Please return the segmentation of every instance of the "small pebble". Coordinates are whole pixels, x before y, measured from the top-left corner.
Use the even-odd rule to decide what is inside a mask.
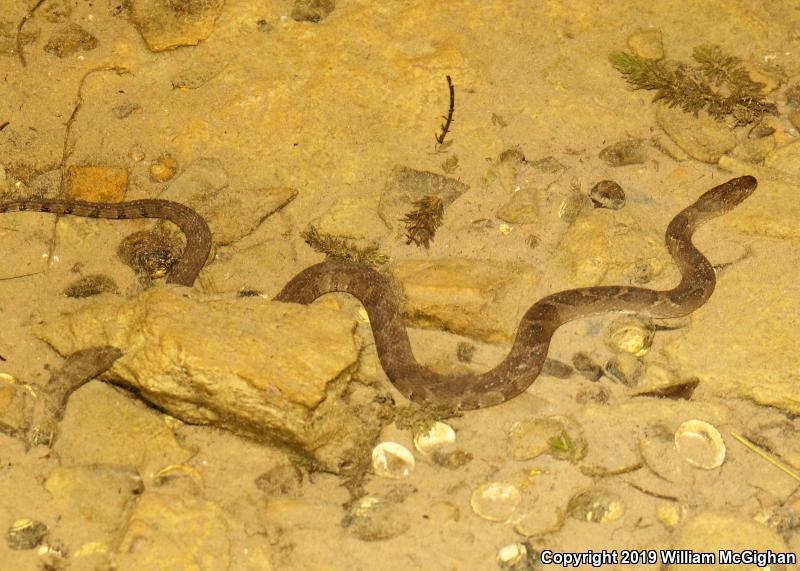
[[[583,521],[595,523],[609,523],[617,520],[625,514],[626,508],[622,500],[615,494],[600,488],[594,488],[579,493],[571,498],[567,507],[567,512],[570,517]]]
[[[291,15],[292,19],[296,21],[304,21],[313,23],[317,23],[324,19],[332,13],[335,8],[335,0],[295,0]]]
[[[546,358],[543,364],[541,374],[551,376],[561,379],[565,379],[569,378],[573,375],[574,371],[570,365],[554,359]]]
[[[642,164],[646,162],[648,158],[648,146],[646,141],[641,139],[632,139],[615,143],[606,147],[600,151],[599,158],[611,166],[620,166],[638,164]]]
[[[775,128],[767,124],[763,123],[759,123],[752,127],[748,133],[748,138],[753,139],[757,139],[767,137],[773,135],[775,132]]]
[[[10,548],[16,550],[25,550],[32,549],[40,545],[48,532],[47,526],[41,522],[28,519],[18,519],[12,524],[7,533],[7,542]]]
[[[659,60],[664,58],[664,53],[661,30],[647,30],[639,31],[628,37],[627,44],[633,53],[643,58],[654,60]]]
[[[578,352],[573,355],[572,363],[576,370],[580,372],[585,377],[594,382],[598,381],[603,375],[603,368],[598,364],[585,352]]]
[[[150,179],[155,182],[165,182],[173,178],[177,170],[177,160],[169,154],[163,154],[150,165]]]
[[[605,373],[610,377],[620,383],[628,387],[632,387],[636,386],[644,374],[645,370],[645,365],[636,357],[628,353],[622,353],[611,358],[607,363],[605,367]]]
[[[473,460],[473,456],[468,452],[461,450],[446,451],[444,450],[438,450],[433,453],[432,458],[435,464],[451,470],[456,470],[461,468]]]
[[[364,541],[377,541],[386,540],[401,535],[411,527],[408,515],[401,505],[373,496],[366,496],[361,498],[351,506],[341,523],[348,533]]]

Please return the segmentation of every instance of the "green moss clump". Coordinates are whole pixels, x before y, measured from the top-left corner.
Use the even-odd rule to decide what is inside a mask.
[[[701,110],[705,110],[714,118],[721,121],[729,117],[738,125],[745,125],[759,121],[766,114],[773,114],[777,112],[775,105],[764,100],[762,93],[763,84],[753,81],[738,58],[725,54],[717,45],[702,45],[694,48],[692,56],[697,65],[690,65],[670,60],[654,60],[623,52],[612,53],[609,58],[611,63],[626,79],[634,89],[655,90],[654,101],[661,101],[671,107],[677,106],[686,111],[696,114]]]

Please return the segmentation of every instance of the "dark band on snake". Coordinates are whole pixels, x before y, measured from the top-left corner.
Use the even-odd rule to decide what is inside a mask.
[[[681,317],[695,311],[707,301],[714,291],[716,278],[713,266],[692,242],[692,235],[700,225],[733,209],[753,193],[757,185],[755,177],[743,176],[714,187],[673,218],[666,231],[666,246],[681,274],[680,283],[670,290],[658,290],[628,286],[599,286],[567,290],[546,296],[532,305],[521,319],[510,351],[503,361],[488,372],[444,375],[430,370],[418,362],[413,353],[399,302],[388,279],[369,267],[351,262],[331,259],[307,268],[295,276],[274,299],[278,301],[308,304],[328,292],[346,292],[360,300],[368,313],[380,362],[389,379],[402,394],[413,401],[467,410],[498,405],[524,392],[539,377],[553,333],[563,324],[574,319],[605,312],[635,312],[657,318]],[[187,244],[183,255],[167,276],[167,282],[191,286],[207,260],[212,236],[205,221],[191,209],[181,204],[157,199],[117,203],[95,203],[38,199],[0,203],[0,212],[27,210],[105,218],[162,218],[177,224],[186,236]]]

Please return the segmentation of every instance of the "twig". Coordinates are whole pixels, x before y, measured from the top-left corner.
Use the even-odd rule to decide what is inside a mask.
[[[67,162],[72,152],[69,147],[72,128],[78,113],[83,104],[83,90],[85,82],[90,75],[101,72],[113,71],[120,75],[132,73],[127,68],[116,66],[101,66],[88,70],[82,77],[78,86],[76,100],[73,110],[66,124],[60,166],[60,176],[58,197],[63,198],[65,193]],[[53,254],[57,246],[57,233],[54,224],[48,252],[48,265],[52,264]],[[55,223],[59,218],[58,214],[55,216]]]
[[[782,462],[774,458],[756,446],[747,439],[732,431],[729,433],[738,441],[746,447],[760,456],[764,459],[796,480],[800,482],[800,476],[792,469]]]
[[[26,67],[27,63],[24,54],[22,46],[21,35],[22,29],[26,22],[32,18],[35,12],[46,0],[38,0],[36,4],[32,7],[20,21],[17,27],[16,36],[16,47],[18,56],[23,67]]]
[[[454,111],[454,87],[451,80],[451,76],[447,75],[446,78],[448,83],[450,100],[448,113],[446,117],[442,116],[445,121],[440,127],[442,131],[440,135],[435,135],[436,140],[439,145],[443,145],[445,138],[449,131],[450,125],[451,125]]]
[[[90,75],[101,72],[113,71],[120,75],[132,73],[125,67],[117,66],[98,66],[89,70],[83,75],[79,83],[75,104],[72,112],[66,124],[60,167],[59,197],[63,197],[65,186],[66,163],[72,152],[69,148],[70,139],[72,127],[77,115],[83,104],[83,90],[85,82]]]

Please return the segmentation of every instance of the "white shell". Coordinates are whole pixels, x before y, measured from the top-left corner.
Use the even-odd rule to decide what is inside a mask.
[[[520,491],[513,485],[501,482],[489,482],[476,489],[471,496],[470,503],[475,513],[481,517],[490,521],[504,522],[509,520],[522,499]]]
[[[435,449],[445,445],[454,443],[456,437],[455,432],[452,427],[445,423],[438,421],[432,424],[427,430],[417,432],[414,437],[414,445],[419,452],[426,456],[432,453]]]
[[[523,560],[528,554],[526,546],[520,543],[513,543],[504,546],[499,549],[497,558],[498,562],[501,566],[506,566],[513,565]]]
[[[675,446],[678,452],[685,461],[701,469],[710,470],[717,468],[724,462],[726,455],[726,449],[725,444],[718,430],[712,425],[704,421],[692,419],[686,421],[679,426],[675,433],[674,440]]]
[[[415,461],[412,453],[405,447],[397,442],[387,441],[379,444],[372,450],[372,464],[374,472],[379,476],[394,479],[402,479],[407,477],[413,470],[415,465]]]
[[[609,523],[617,520],[625,514],[626,508],[621,498],[611,492],[601,488],[591,488],[577,494],[570,499],[567,508],[568,515],[578,520],[596,523]]]
[[[606,342],[611,349],[620,352],[629,353],[639,357],[645,355],[651,347],[655,331],[655,327],[651,320],[640,316],[630,315],[615,319],[609,326],[606,335]]]

